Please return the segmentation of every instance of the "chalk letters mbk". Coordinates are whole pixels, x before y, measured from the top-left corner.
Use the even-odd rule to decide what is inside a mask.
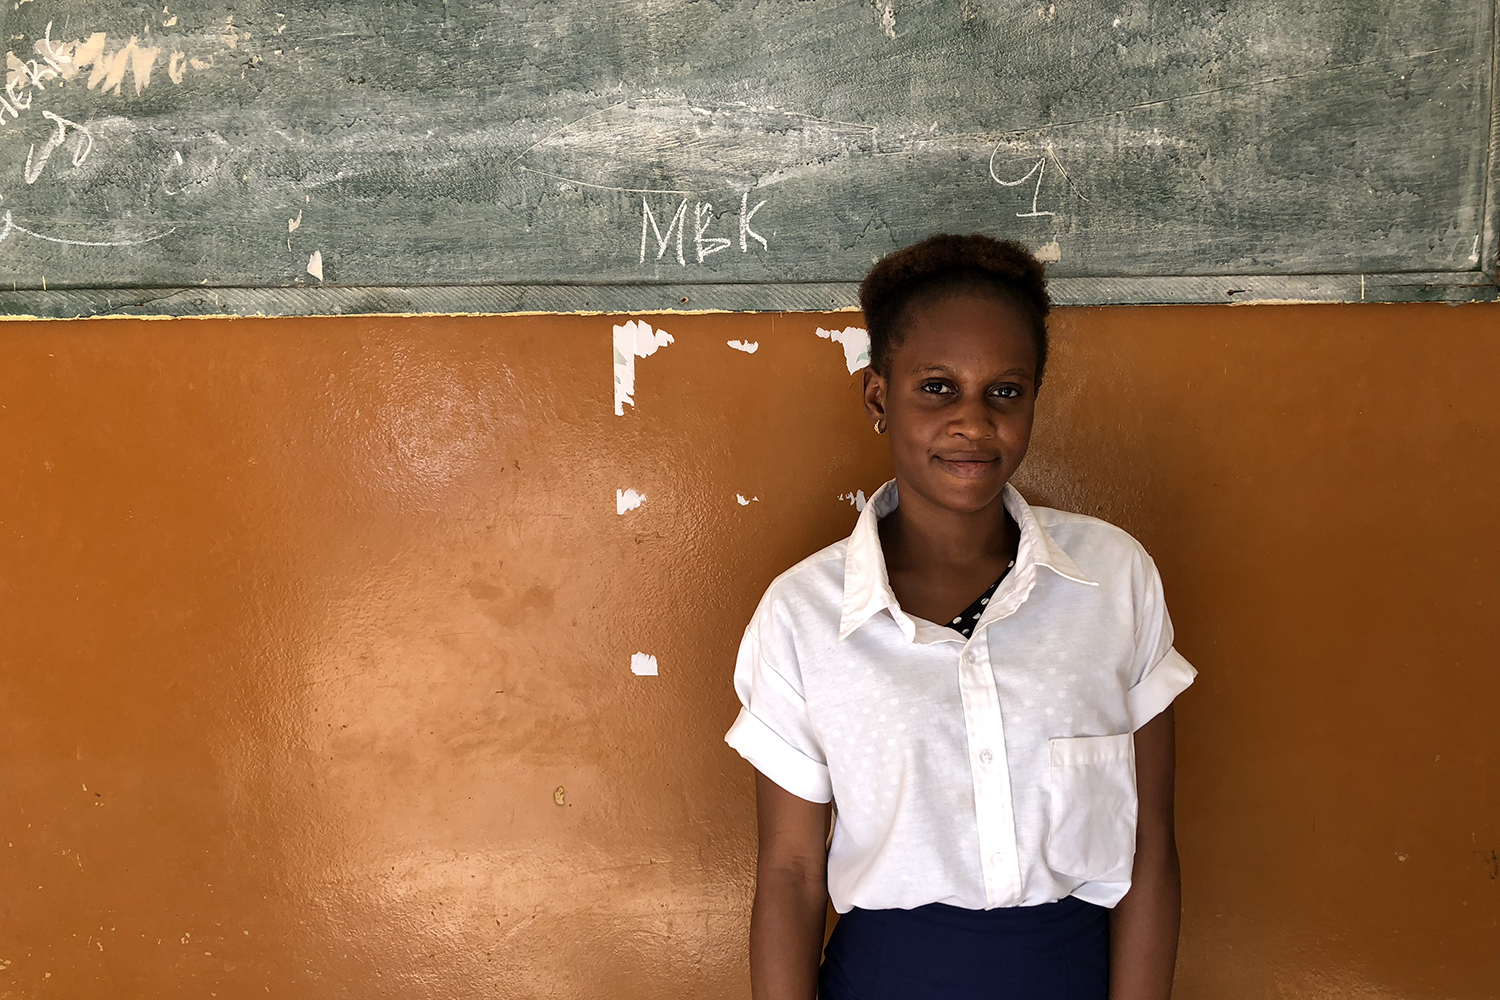
[[[686,266],[687,260],[684,250],[686,212],[688,201],[685,197],[672,215],[665,233],[661,230],[647,199],[642,196],[642,231],[639,260],[643,265],[647,259],[648,232],[654,235],[658,249],[656,260],[662,260],[672,240],[672,233],[676,231],[676,255],[679,265]],[[727,237],[706,235],[715,221],[711,202],[696,201],[694,209],[694,245],[697,263],[702,264],[708,256],[729,248],[733,241]],[[750,240],[758,242],[763,250],[768,250],[767,240],[752,228],[753,217],[766,203],[763,199],[752,207],[748,206],[748,191],[742,194],[741,209],[739,215],[739,245],[742,253],[748,253]]]

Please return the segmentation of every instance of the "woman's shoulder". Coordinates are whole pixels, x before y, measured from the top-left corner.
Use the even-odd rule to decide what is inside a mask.
[[[1031,510],[1038,523],[1068,555],[1086,571],[1110,568],[1130,568],[1154,565],[1145,547],[1127,530],[1104,519],[1080,513],[1033,505]]]
[[[777,575],[767,587],[763,602],[791,599],[799,602],[832,591],[842,594],[848,539],[844,538],[813,553]]]
[[[844,572],[847,544],[847,538],[817,551],[777,575],[765,589],[749,622],[748,631],[766,636],[777,634],[801,634],[810,629],[814,631],[836,630],[843,599]]]

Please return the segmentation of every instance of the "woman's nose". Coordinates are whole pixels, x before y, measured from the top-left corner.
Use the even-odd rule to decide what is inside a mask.
[[[950,432],[972,439],[989,436],[994,431],[988,408],[981,397],[962,401],[954,414],[949,426]]]

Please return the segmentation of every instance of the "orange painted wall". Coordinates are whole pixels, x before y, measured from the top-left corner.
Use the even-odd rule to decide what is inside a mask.
[[[677,340],[637,366],[637,408],[612,415],[610,317],[15,323],[0,332],[0,997],[587,998],[748,997],[744,947],[754,852],[751,772],[719,739],[735,713],[731,654],[760,592],[776,571],[849,530],[855,511],[837,494],[878,486],[889,464],[862,419],[840,348],[813,331],[858,321],[849,315],[655,317]],[[1202,674],[1180,703],[1179,829],[1186,881],[1180,998],[1492,998],[1500,995],[1500,401],[1500,308],[1491,305],[1063,310],[1024,489],[1034,501],[1101,514],[1137,533],[1161,565],[1182,648]],[[660,677],[631,675],[635,651],[657,655]],[[640,510],[616,514],[619,488],[647,494]],[[728,338],[760,342],[754,356],[728,349]]]

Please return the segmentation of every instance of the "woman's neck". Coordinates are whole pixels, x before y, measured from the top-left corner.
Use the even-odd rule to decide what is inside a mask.
[[[1014,557],[1019,538],[1018,526],[1005,510],[1002,492],[992,503],[977,511],[955,511],[943,508],[908,490],[898,481],[899,506],[879,523],[881,543],[888,570],[893,573],[951,572],[980,566],[1001,568]]]

